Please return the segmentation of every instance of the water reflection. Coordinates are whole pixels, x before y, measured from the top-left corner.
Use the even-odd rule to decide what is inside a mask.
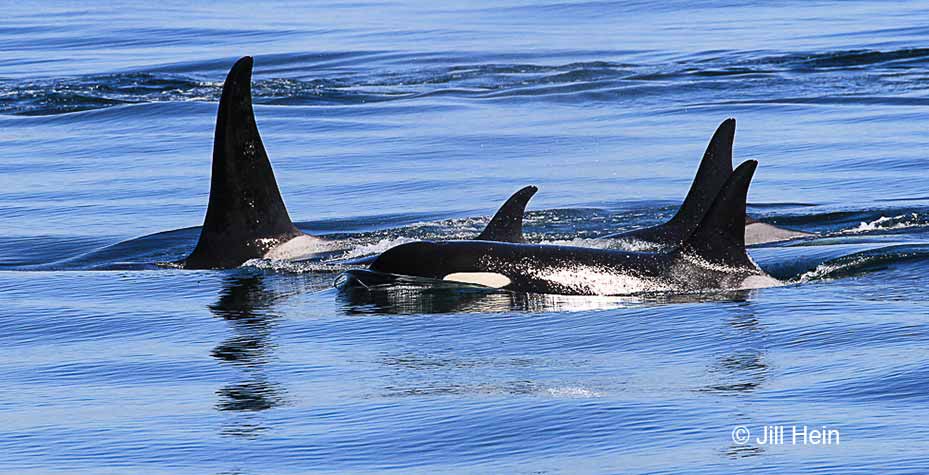
[[[459,313],[541,312],[575,312],[685,303],[714,302],[741,302],[747,300],[755,290],[724,291],[709,293],[671,295],[665,294],[626,296],[584,296],[518,293],[482,288],[448,285],[444,286],[403,284],[365,288],[350,286],[340,287],[338,297],[344,311],[349,314],[414,314]]]
[[[219,410],[234,411],[262,411],[280,405],[283,401],[279,395],[284,391],[267,381],[252,380],[238,384],[227,385],[217,392],[220,397],[220,401],[217,406]]]
[[[351,288],[342,288],[337,296],[347,314],[412,314],[435,313],[485,312],[502,312],[519,308],[517,296],[511,293],[471,288],[454,289],[404,286],[393,286],[377,289]]]
[[[768,365],[765,360],[763,351],[757,350],[745,350],[722,356],[717,361],[713,370],[721,381],[715,384],[710,385],[707,389],[714,392],[733,392],[737,393],[754,391],[764,382],[768,371]]]
[[[226,435],[245,437],[255,437],[267,429],[255,413],[285,404],[286,389],[281,385],[272,381],[266,367],[272,358],[275,347],[273,331],[279,316],[273,312],[273,305],[279,300],[292,294],[294,289],[278,288],[268,284],[268,280],[282,277],[252,272],[232,275],[226,279],[218,301],[209,307],[214,315],[227,321],[234,334],[212,349],[212,356],[225,364],[233,365],[240,370],[238,379],[216,391],[218,399],[215,407],[220,411],[231,411],[240,414],[221,432]]]
[[[739,307],[739,311],[727,320],[722,328],[720,338],[727,343],[728,351],[717,357],[708,370],[711,381],[702,391],[724,396],[749,396],[762,387],[768,380],[770,369],[767,359],[766,332],[765,328],[758,318],[750,302],[744,302]],[[755,444],[741,445],[731,441],[729,446],[722,451],[730,458],[742,458],[758,456],[764,453],[764,448]],[[762,426],[768,421],[759,421],[753,416],[757,412],[747,407],[740,408],[737,400],[736,404],[737,414],[733,419],[733,428],[738,425],[744,425],[750,427]]]
[[[388,354],[381,360],[381,364],[392,373],[379,397],[403,397],[460,395],[506,395],[517,396],[549,394],[555,390],[546,385],[528,378],[528,373],[539,367],[543,367],[550,363],[540,358],[512,357],[499,355],[484,357],[469,357],[457,354],[407,353],[399,354]],[[485,381],[491,374],[507,374],[500,380]]]
[[[766,381],[769,371],[766,355],[764,328],[750,304],[746,303],[741,306],[741,311],[727,321],[721,338],[732,342],[730,351],[719,356],[709,371],[716,381],[708,386],[705,390],[718,393],[727,394],[749,393],[755,391]]]

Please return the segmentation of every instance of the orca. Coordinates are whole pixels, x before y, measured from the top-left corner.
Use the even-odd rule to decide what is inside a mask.
[[[720,124],[709,142],[690,188],[682,204],[674,216],[666,222],[655,226],[607,235],[601,239],[615,239],[649,244],[659,249],[665,249],[677,247],[695,230],[712,204],[718,192],[732,172],[732,155],[736,123],[734,118],[728,118]],[[747,245],[751,245],[790,240],[811,236],[812,234],[781,228],[746,217],[745,241]]]
[[[237,267],[251,259],[264,257],[286,259],[309,255],[328,247],[323,239],[303,233],[292,222],[278,188],[268,156],[260,136],[254,114],[251,95],[252,58],[247,56],[238,60],[230,70],[224,83],[215,126],[210,193],[206,215],[196,247],[187,258],[177,263],[185,269],[220,269]]]
[[[247,56],[238,60],[231,68],[224,83],[219,105],[215,129],[209,202],[197,244],[189,256],[173,265],[188,269],[221,269],[237,267],[254,258],[298,260],[338,249],[339,243],[304,233],[293,224],[283,200],[255,120],[251,94],[252,58]],[[678,247],[697,226],[731,170],[731,152],[735,121],[730,118],[721,125],[711,141],[690,191],[676,216],[660,226],[608,236],[617,239],[631,239],[655,242],[667,249]],[[527,186],[518,191],[506,201],[475,240],[525,244],[522,230],[523,213],[529,200],[538,190],[535,186]],[[768,239],[789,239],[806,234],[782,229],[749,220],[748,230],[757,225],[764,226]],[[352,262],[356,264],[365,264],[371,261],[372,257]]]
[[[293,224],[280,193],[269,158],[262,141],[254,114],[251,93],[253,58],[246,56],[238,60],[231,68],[224,83],[217,114],[214,139],[210,195],[206,214],[197,245],[188,257],[173,264],[186,269],[221,269],[238,267],[249,260],[259,258],[297,260],[337,249],[338,243],[304,233]],[[513,194],[496,213],[477,239],[523,243],[522,218],[527,202],[538,189],[528,185]],[[361,264],[371,260],[365,257],[352,263]]]
[[[531,185],[520,189],[508,198],[491,219],[483,231],[474,240],[494,241],[516,243],[525,243],[522,226],[525,210],[528,203],[538,190],[536,186]]]
[[[765,274],[749,257],[745,248],[745,212],[747,191],[758,162],[750,160],[739,166],[722,185],[700,223],[675,250],[656,252],[631,252],[618,250],[475,240],[441,241],[417,241],[396,246],[379,255],[366,269],[348,271],[337,282],[347,288],[389,284],[392,278],[400,282],[418,279],[453,282],[519,292],[573,295],[629,295],[659,292],[687,292],[713,290],[731,290],[775,285],[779,282]]]
[[[473,239],[480,240],[519,243],[526,242],[522,231],[523,217],[528,202],[539,189],[531,185],[522,188],[510,196],[492,217],[484,229]],[[342,265],[368,265],[376,259],[376,254],[341,262]]]

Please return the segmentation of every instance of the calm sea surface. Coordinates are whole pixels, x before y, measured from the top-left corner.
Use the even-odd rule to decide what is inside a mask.
[[[773,1],[751,6],[729,1],[446,2],[223,2],[206,6],[168,0],[89,7],[78,2],[6,2],[0,30],[0,473],[230,474],[331,473],[928,473],[929,464],[929,6],[926,2]],[[350,295],[331,285],[343,267],[323,259],[300,263],[254,262],[230,271],[179,271],[152,265],[184,257],[195,244],[207,201],[213,128],[222,79],[236,57],[254,55],[256,116],[291,215],[305,231],[340,241],[339,257],[363,257],[412,239],[473,237],[508,194],[529,183],[541,187],[526,218],[530,240],[604,246],[599,236],[655,223],[669,217],[683,197],[713,129],[728,116],[738,119],[735,158],[761,162],[749,196],[751,213],[762,220],[817,234],[815,239],[751,249],[756,261],[786,285],[746,292],[633,299],[438,291]],[[804,426],[840,433],[830,444],[792,444],[791,429]],[[765,425],[786,427],[784,445],[757,443]],[[753,433],[747,445],[732,440],[737,425]]]

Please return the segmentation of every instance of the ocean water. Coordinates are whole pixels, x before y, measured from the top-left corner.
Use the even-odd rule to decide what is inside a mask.
[[[929,6],[924,2],[772,1],[754,5],[728,1],[444,2],[227,2],[196,6],[170,0],[96,5],[54,1],[10,3],[0,24],[0,454],[0,473],[145,473],[264,474],[297,473],[926,473],[929,469],[929,298]],[[525,223],[531,241],[608,246],[596,237],[659,222],[675,212],[714,128],[728,116],[738,120],[734,158],[759,160],[748,211],[761,220],[816,234],[816,238],[753,248],[753,258],[785,285],[758,290],[639,298],[555,296],[412,289],[356,294],[332,287],[343,267],[326,259],[297,263],[257,261],[229,271],[182,271],[153,264],[183,258],[193,247],[206,208],[216,102],[227,68],[241,55],[254,55],[256,117],[291,215],[303,230],[340,242],[336,258],[364,257],[413,239],[473,237],[508,194],[529,183],[539,186]],[[794,426],[838,433],[830,443],[791,443]],[[784,444],[759,443],[766,425],[786,427]],[[746,445],[732,439],[739,425],[753,433]]]

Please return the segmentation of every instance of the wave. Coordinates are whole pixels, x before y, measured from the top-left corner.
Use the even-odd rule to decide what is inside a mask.
[[[929,226],[929,219],[925,216],[920,216],[918,213],[914,212],[907,215],[899,215],[891,217],[883,216],[871,221],[863,221],[855,228],[843,230],[842,234],[857,234],[895,230],[899,230]]]
[[[437,97],[489,100],[506,100],[647,101],[662,98],[661,102],[687,105],[780,103],[789,104],[843,104],[924,105],[928,74],[929,48],[904,48],[891,50],[860,50],[772,54],[768,52],[709,51],[673,61],[642,61],[634,62],[595,60],[550,64],[531,62],[506,62],[513,59],[540,60],[533,56],[449,53],[353,52],[320,54],[298,53],[259,57],[254,92],[255,103],[294,106],[319,105],[353,105]],[[141,70],[58,79],[0,80],[0,114],[51,115],[130,104],[154,102],[217,101],[221,90],[224,61],[208,61],[159,66]],[[604,56],[622,56],[621,52],[604,52]]]
[[[893,245],[847,255],[819,264],[813,269],[805,272],[793,279],[796,282],[803,283],[852,277],[885,269],[893,265],[898,265],[911,262],[923,262],[929,259],[929,243],[919,245]]]

